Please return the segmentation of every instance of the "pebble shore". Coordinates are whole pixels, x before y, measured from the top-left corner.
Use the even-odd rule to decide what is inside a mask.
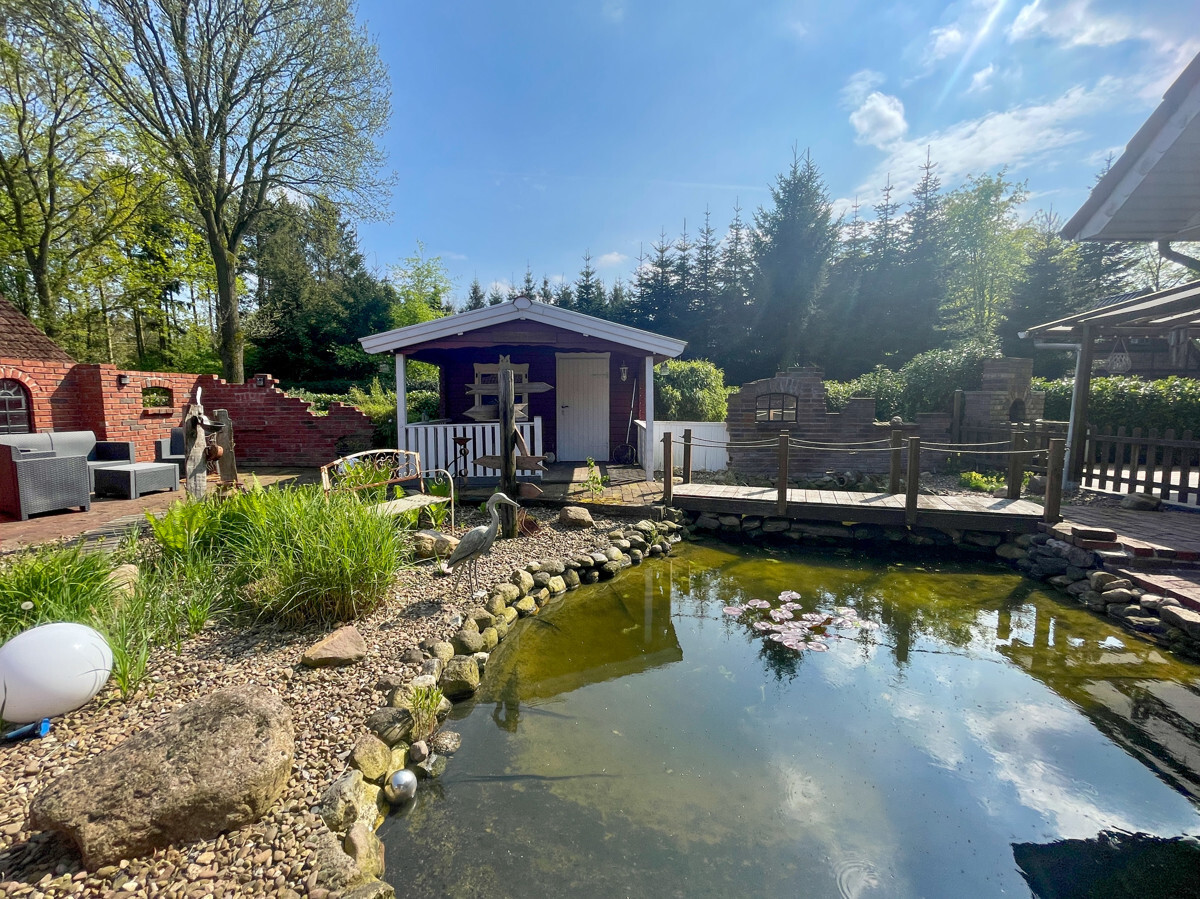
[[[369,646],[366,660],[343,668],[310,669],[299,665],[300,654],[334,627],[285,632],[266,624],[248,629],[212,624],[180,649],[160,648],[151,656],[148,679],[128,704],[111,685],[84,707],[56,720],[48,738],[0,745],[0,899],[68,896],[147,897],[310,896],[314,899],[337,899],[337,895],[317,886],[318,839],[328,831],[314,809],[327,786],[344,771],[350,749],[365,730],[363,722],[381,703],[380,683],[413,678],[420,666],[400,659],[424,639],[448,640],[456,616],[472,605],[464,580],[458,595],[451,595],[453,581],[426,563],[401,573],[390,602],[369,617],[353,622]],[[232,684],[250,684],[277,691],[291,708],[296,732],[295,764],[285,795],[259,823],[208,841],[171,848],[92,871],[85,870],[73,848],[52,835],[27,830],[28,803],[44,784],[70,774],[75,763],[108,748],[154,724],[182,704]],[[553,511],[537,512],[542,528],[534,535],[497,543],[477,567],[481,588],[506,579],[513,569],[545,557],[559,558],[608,546],[612,521],[596,517],[594,530],[568,530],[558,525]],[[456,535],[483,521],[479,515],[462,522]]]

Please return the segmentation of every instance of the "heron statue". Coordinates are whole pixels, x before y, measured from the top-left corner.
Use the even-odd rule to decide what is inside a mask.
[[[450,556],[442,565],[441,569],[444,574],[455,574],[455,587],[460,575],[469,565],[470,569],[469,577],[473,595],[477,583],[477,564],[479,557],[489,552],[497,536],[499,525],[499,514],[496,506],[501,503],[520,508],[518,504],[503,493],[497,492],[490,497],[487,503],[487,510],[490,517],[489,525],[476,527],[464,534]]]

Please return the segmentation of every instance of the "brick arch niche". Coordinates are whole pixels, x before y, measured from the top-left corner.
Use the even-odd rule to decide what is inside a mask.
[[[34,430],[32,398],[29,388],[20,380],[14,377],[0,377],[0,434],[30,433]]]

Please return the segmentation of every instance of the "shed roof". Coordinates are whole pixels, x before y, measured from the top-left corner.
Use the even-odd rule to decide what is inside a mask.
[[[675,358],[687,347],[684,341],[612,322],[519,296],[510,301],[360,338],[363,349],[369,353],[398,353],[446,339],[460,337],[469,333],[514,322],[528,321],[607,341],[664,358]]]
[[[1129,142],[1124,152],[1096,185],[1086,202],[1062,229],[1062,235],[1070,240],[1191,241],[1200,240],[1200,55],[1196,56],[1166,92],[1163,101]]]
[[[1046,323],[1036,325],[1020,333],[1021,337],[1030,338],[1076,340],[1081,337],[1083,325],[1089,325],[1094,337],[1113,336],[1152,336],[1163,335],[1181,328],[1200,327],[1200,281],[1194,281],[1164,290],[1120,300],[1111,304]]]
[[[16,360],[47,361],[71,363],[75,361],[59,346],[36,326],[13,304],[0,295],[0,357]]]

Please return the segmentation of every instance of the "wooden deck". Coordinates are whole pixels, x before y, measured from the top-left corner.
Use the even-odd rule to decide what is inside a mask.
[[[997,532],[1036,532],[1044,514],[1043,506],[1026,500],[999,499],[980,494],[950,496],[920,495],[917,499],[917,518],[913,526]],[[905,496],[897,494],[788,489],[785,517],[791,520],[863,523],[902,527],[906,525]],[[697,484],[680,484],[673,487],[673,506],[689,511],[722,514],[779,516],[776,488]]]

